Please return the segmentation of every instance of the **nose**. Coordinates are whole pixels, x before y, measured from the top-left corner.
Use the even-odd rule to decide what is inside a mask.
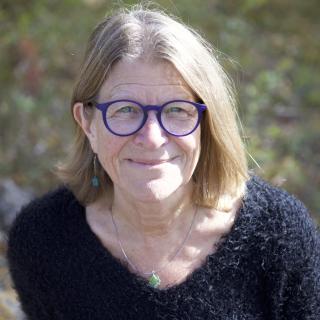
[[[162,129],[159,123],[156,115],[156,111],[152,110],[153,111],[148,111],[148,117],[143,127],[135,134],[134,141],[136,144],[147,149],[156,149],[162,146],[168,142],[168,136],[166,132]]]

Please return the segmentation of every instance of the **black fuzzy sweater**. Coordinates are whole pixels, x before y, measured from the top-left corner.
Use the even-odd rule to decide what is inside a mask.
[[[258,178],[254,177],[247,183],[247,193],[232,229],[222,242],[215,253],[208,256],[204,264],[190,275],[182,284],[163,290],[150,288],[143,279],[130,272],[104,248],[87,224],[84,209],[67,188],[61,188],[48,194],[26,206],[16,220],[9,235],[8,250],[8,259],[12,278],[24,311],[30,320],[65,319],[69,320],[112,319],[192,319],[237,320],[282,319],[295,320],[320,319],[320,246],[319,235],[315,226],[304,206],[297,200],[283,191],[273,187]]]

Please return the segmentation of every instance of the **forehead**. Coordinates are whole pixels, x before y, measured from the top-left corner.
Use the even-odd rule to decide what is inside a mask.
[[[158,60],[150,62],[146,62],[141,60],[121,60],[113,66],[106,80],[100,90],[99,99],[109,99],[115,97],[129,97],[134,98],[135,96],[147,99],[151,99],[157,96],[179,97],[180,96],[191,99],[194,96],[191,89],[179,73],[171,63],[163,60]]]

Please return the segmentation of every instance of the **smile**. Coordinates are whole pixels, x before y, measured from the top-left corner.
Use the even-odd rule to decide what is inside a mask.
[[[170,163],[178,157],[173,157],[175,158],[165,159],[155,159],[151,160],[143,159],[128,159],[129,162],[133,164],[144,166],[156,166],[168,163]]]

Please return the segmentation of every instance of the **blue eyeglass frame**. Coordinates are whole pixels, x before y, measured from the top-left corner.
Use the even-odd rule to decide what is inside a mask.
[[[195,131],[199,125],[201,121],[203,112],[207,109],[205,104],[184,100],[171,100],[161,105],[144,105],[136,101],[132,100],[124,99],[115,100],[102,103],[98,103],[93,101],[88,102],[87,105],[93,105],[102,112],[103,120],[105,127],[113,134],[117,136],[129,136],[134,134],[140,130],[145,124],[148,118],[148,112],[154,110],[156,111],[156,116],[159,124],[162,129],[169,134],[173,136],[180,137],[188,135]],[[162,123],[161,118],[161,113],[163,108],[167,105],[174,102],[184,102],[189,103],[196,107],[198,114],[198,120],[193,130],[185,134],[179,135],[174,134],[165,129]],[[118,102],[129,102],[134,103],[140,106],[143,111],[144,115],[143,119],[140,126],[133,132],[129,134],[119,134],[115,132],[109,127],[106,119],[106,115],[108,107],[112,104]]]

